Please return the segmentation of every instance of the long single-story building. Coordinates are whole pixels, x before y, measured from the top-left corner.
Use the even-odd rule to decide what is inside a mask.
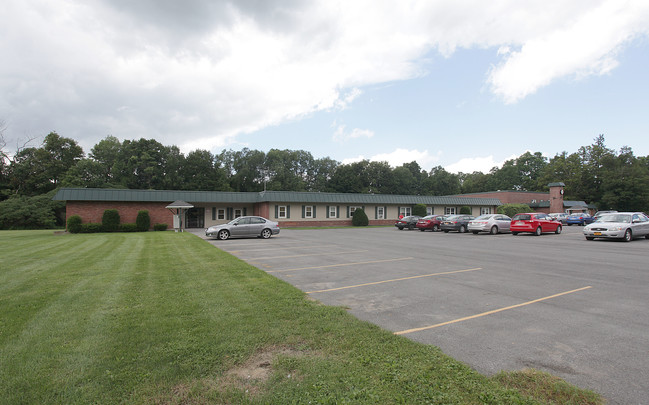
[[[79,215],[84,223],[100,223],[106,209],[118,209],[122,223],[134,223],[139,210],[148,210],[152,224],[163,223],[173,226],[173,212],[165,207],[176,201],[185,201],[194,207],[184,211],[183,228],[203,228],[226,222],[240,216],[257,215],[279,222],[281,227],[320,226],[351,225],[352,213],[361,207],[368,216],[370,225],[391,225],[401,215],[410,215],[415,204],[424,204],[428,214],[457,214],[462,206],[470,206],[473,215],[495,213],[498,206],[503,205],[499,199],[486,197],[428,196],[306,192],[270,191],[248,192],[108,189],[78,188],[60,188],[53,200],[66,201],[66,219],[74,215]]]

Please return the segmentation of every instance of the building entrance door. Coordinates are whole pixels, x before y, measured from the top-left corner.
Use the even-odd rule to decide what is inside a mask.
[[[195,207],[187,210],[186,215],[186,223],[185,228],[204,228],[205,208],[203,207]]]

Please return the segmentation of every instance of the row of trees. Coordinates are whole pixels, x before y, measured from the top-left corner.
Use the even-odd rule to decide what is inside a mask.
[[[175,146],[166,146],[153,139],[123,140],[109,136],[97,143],[87,155],[75,140],[63,137],[54,132],[47,135],[39,147],[20,147],[13,156],[7,152],[0,122],[0,199],[41,196],[62,186],[145,189],[170,189],[236,191],[246,192],[268,190],[425,195],[448,195],[500,190],[545,191],[549,182],[563,181],[566,185],[566,199],[582,200],[598,205],[600,209],[637,210],[649,211],[649,157],[636,157],[628,146],[616,151],[606,147],[603,134],[596,137],[592,145],[584,146],[574,153],[562,152],[547,160],[540,152],[527,152],[486,173],[478,172],[453,174],[438,166],[425,171],[415,161],[393,168],[386,162],[371,162],[367,160],[349,164],[342,164],[328,157],[315,159],[310,152],[272,149],[267,152],[245,148],[239,151],[223,150],[218,155],[206,150],[194,150],[185,155]]]

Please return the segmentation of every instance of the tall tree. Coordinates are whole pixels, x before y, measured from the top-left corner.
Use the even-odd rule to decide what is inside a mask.
[[[432,168],[427,178],[424,183],[424,195],[433,195],[440,196],[458,194],[461,192],[460,176],[449,172],[440,166],[437,166]]]

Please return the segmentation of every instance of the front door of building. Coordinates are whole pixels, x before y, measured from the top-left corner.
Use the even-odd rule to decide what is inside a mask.
[[[186,228],[204,228],[205,208],[203,207],[195,207],[187,210],[186,215]]]

